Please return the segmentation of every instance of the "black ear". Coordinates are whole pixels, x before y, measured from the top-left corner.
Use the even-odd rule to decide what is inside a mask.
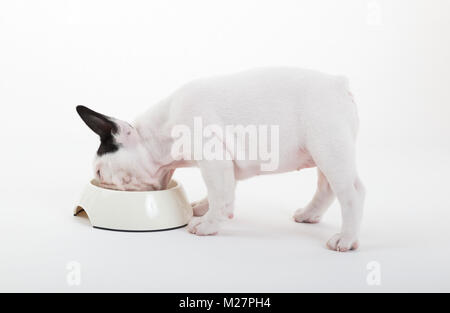
[[[118,126],[111,118],[91,110],[89,108],[82,106],[77,106],[76,110],[82,119],[87,125],[89,128],[99,135],[102,140],[106,140],[118,132]]]

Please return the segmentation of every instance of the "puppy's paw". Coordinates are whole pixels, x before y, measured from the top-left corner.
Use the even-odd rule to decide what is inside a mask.
[[[220,222],[217,220],[213,219],[209,219],[205,216],[201,217],[193,217],[187,228],[190,233],[200,236],[204,236],[215,235],[217,234],[219,230],[219,226]]]
[[[203,199],[203,200],[195,202],[191,204],[192,206],[194,216],[198,217],[203,216],[208,212],[209,208],[209,203],[207,199]]]
[[[295,212],[293,217],[296,222],[299,223],[306,223],[315,224],[320,222],[322,217],[323,216],[316,211],[314,210],[300,209]]]
[[[347,235],[343,234],[337,234],[334,236],[328,241],[327,246],[329,249],[340,252],[347,252],[351,250],[355,250],[358,249],[359,245],[357,238],[354,236]]]

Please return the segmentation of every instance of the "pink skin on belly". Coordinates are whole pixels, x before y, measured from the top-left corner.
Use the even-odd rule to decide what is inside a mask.
[[[244,180],[255,176],[271,174],[284,173],[294,171],[299,171],[303,169],[316,167],[316,164],[307,150],[303,148],[299,148],[296,154],[293,154],[292,158],[286,162],[280,165],[278,169],[272,172],[265,172],[260,170],[260,164],[256,162],[252,163],[248,162],[235,161],[235,178],[238,180]]]

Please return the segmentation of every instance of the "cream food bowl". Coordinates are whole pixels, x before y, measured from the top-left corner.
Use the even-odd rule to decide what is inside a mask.
[[[75,208],[74,215],[77,216],[84,211],[87,215],[94,228],[119,231],[141,232],[162,231],[185,227],[193,215],[191,206],[187,199],[184,189],[181,184],[173,180],[169,184],[168,189],[159,191],[144,191],[140,192],[128,191],[119,191],[101,188],[94,180],[89,183],[83,193],[78,206]]]

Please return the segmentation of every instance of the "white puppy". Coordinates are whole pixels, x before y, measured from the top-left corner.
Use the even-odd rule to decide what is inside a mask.
[[[312,201],[303,209],[298,210],[294,216],[295,221],[302,223],[317,223],[337,196],[341,206],[343,222],[341,232],[330,239],[328,248],[342,252],[357,248],[364,201],[364,188],[357,174],[355,158],[355,143],[358,127],[357,109],[345,78],[312,71],[293,68],[269,68],[253,70],[225,76],[196,80],[184,86],[140,116],[134,126],[122,121],[102,115],[81,106],[77,107],[77,111],[88,126],[100,136],[101,142],[95,163],[95,173],[99,181],[106,187],[124,190],[149,190],[166,188],[176,168],[198,166],[204,178],[208,192],[208,198],[193,205],[195,216],[187,227],[191,233],[199,235],[210,235],[218,233],[223,218],[232,218],[233,214],[236,182],[257,175],[295,171],[309,167],[318,167],[318,189]],[[267,163],[259,154],[257,158],[237,158],[235,153],[230,153],[231,157],[215,159],[200,157],[192,151],[174,153],[174,146],[179,138],[174,138],[174,129],[181,126],[195,133],[195,118],[201,118],[202,124],[225,128],[230,125],[255,126],[268,125],[278,127],[277,137],[269,143],[270,148],[277,150],[277,167],[263,171],[263,165]],[[219,131],[209,131],[209,137],[221,142],[226,151],[236,151]],[[252,148],[246,144],[240,147],[245,150]]]

